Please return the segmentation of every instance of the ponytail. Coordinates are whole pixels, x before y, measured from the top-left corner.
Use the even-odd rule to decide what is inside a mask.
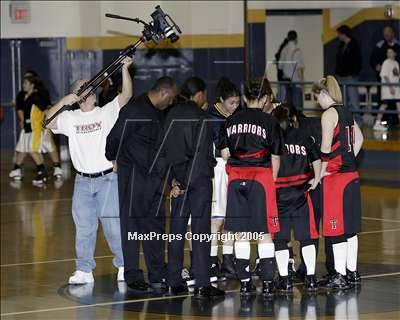
[[[316,84],[315,82],[312,88],[312,92],[318,94],[323,90],[327,91],[327,92],[332,99],[337,103],[341,104],[343,102],[341,90],[339,85],[335,77],[331,75],[329,75],[324,78],[320,79]]]

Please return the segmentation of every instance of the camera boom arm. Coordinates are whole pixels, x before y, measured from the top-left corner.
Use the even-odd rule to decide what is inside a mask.
[[[177,41],[180,37],[172,30],[176,29],[178,33],[182,33],[180,29],[168,14],[166,15],[158,5],[152,15],[153,20],[151,23],[147,23],[138,18],[130,18],[112,14],[107,14],[104,16],[111,18],[133,21],[144,25],[144,29],[141,36],[138,41],[122,50],[116,60],[115,60],[97,74],[80,88],[76,94],[81,98],[79,102],[83,102],[101,86],[108,78],[122,67],[122,62],[125,58],[134,54],[137,48],[144,42],[153,40],[154,42],[158,43],[160,39],[168,38],[173,42]],[[43,120],[43,128],[46,128],[49,124],[52,121],[62,112],[73,109],[73,107],[69,105],[65,105],[49,118]],[[172,23],[172,27],[165,18],[168,17]]]

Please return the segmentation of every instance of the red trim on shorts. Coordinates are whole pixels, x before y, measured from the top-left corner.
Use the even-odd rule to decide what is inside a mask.
[[[311,172],[309,173],[299,175],[295,175],[283,177],[278,177],[276,181],[277,182],[289,182],[307,178],[307,179],[312,177],[312,173]]]
[[[233,153],[233,157],[234,156],[241,159],[246,158],[260,158],[268,154],[269,154],[269,150],[265,149],[257,152],[251,153]]]
[[[309,217],[310,235],[311,239],[318,239],[319,235],[316,227],[315,220],[315,215],[312,201],[309,193],[307,192],[306,194],[307,202],[309,209]]]
[[[266,214],[267,226],[268,233],[275,233],[280,231],[280,227],[279,223],[276,196],[276,190],[275,185],[272,174],[272,169],[264,167],[238,167],[227,165],[226,168],[227,173],[229,176],[228,185],[235,180],[251,180],[259,182],[263,186],[266,196]]]
[[[344,210],[343,205],[344,191],[347,185],[352,181],[359,178],[359,175],[357,171],[353,172],[340,173],[329,175],[324,177],[322,182],[323,192],[323,236],[339,236],[344,234]]]
[[[294,186],[301,185],[306,183],[308,179],[303,179],[303,180],[292,182],[286,183],[276,184],[276,188],[282,188]]]

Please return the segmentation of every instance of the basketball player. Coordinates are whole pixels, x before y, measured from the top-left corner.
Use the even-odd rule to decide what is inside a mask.
[[[304,287],[305,291],[317,291],[317,284],[315,276],[316,258],[316,252],[315,239],[318,239],[318,235],[312,202],[307,190],[314,190],[319,182],[321,163],[319,151],[314,139],[308,135],[306,130],[299,129],[299,123],[297,118],[289,107],[282,105],[273,110],[273,114],[278,120],[284,133],[286,152],[282,154],[278,177],[276,181],[280,230],[274,237],[276,260],[280,277],[277,282],[276,289],[283,292],[292,292],[292,281],[288,274],[289,256],[288,242],[294,229],[295,239],[300,241],[302,255],[305,262],[307,274]]]
[[[228,159],[227,172],[229,176],[225,229],[236,233],[237,238],[235,238],[236,273],[241,282],[240,295],[246,297],[254,294],[256,289],[252,282],[249,265],[250,259],[250,240],[247,233],[253,231],[262,235],[258,241],[258,250],[261,272],[260,276],[263,282],[263,296],[273,295],[274,257],[274,244],[270,235],[279,231],[279,225],[274,181],[277,177],[283,145],[281,132],[278,121],[272,116],[262,111],[268,99],[266,81],[250,83],[246,88],[244,100],[247,108],[231,116],[226,123],[226,137],[225,144],[227,148],[222,150],[222,155]]]
[[[323,234],[328,242],[332,244],[333,252],[335,273],[320,284],[326,289],[347,289],[353,284],[360,282],[360,277],[357,271],[358,240],[357,235],[361,230],[361,207],[359,177],[356,167],[355,159],[361,148],[363,141],[363,135],[352,114],[342,103],[342,97],[339,85],[333,76],[327,76],[314,85],[312,90],[319,104],[324,111],[321,118],[322,134],[321,152],[322,156],[322,168],[321,172],[323,192]]]
[[[223,130],[225,126],[226,119],[236,111],[240,103],[240,91],[229,79],[222,77],[217,84],[216,93],[216,103],[209,110],[209,115],[212,120],[214,145],[214,153],[217,163],[214,169],[213,192],[213,200],[211,214],[211,231],[215,236],[212,240],[211,245],[211,268],[210,275],[211,281],[215,281],[219,278],[223,279],[230,278],[235,278],[233,248],[234,242],[233,237],[229,238],[230,235],[225,232],[226,239],[223,243],[223,259],[221,269],[220,269],[218,257],[218,240],[216,236],[222,227],[226,213],[228,178],[226,171],[226,161],[221,157],[221,152],[217,147],[221,138],[224,133]]]

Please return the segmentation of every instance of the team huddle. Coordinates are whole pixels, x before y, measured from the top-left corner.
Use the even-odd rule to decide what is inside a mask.
[[[307,118],[292,106],[284,104],[274,105],[272,90],[267,79],[249,82],[242,98],[240,90],[228,79],[222,77],[217,86],[215,104],[208,108],[206,83],[198,77],[190,77],[178,90],[175,81],[168,77],[160,78],[148,92],[132,98],[132,83],[127,69],[132,62],[127,58],[124,62],[122,91],[115,99],[101,108],[95,107],[95,97],[82,101],[74,94],[65,97],[49,111],[48,117],[66,104],[78,102],[81,109],[62,113],[48,127],[57,133],[65,133],[69,138],[72,163],[77,171],[73,201],[73,214],[76,230],[77,271],[68,279],[70,284],[93,282],[95,235],[98,218],[102,223],[106,238],[115,257],[114,265],[119,268],[118,281],[125,281],[131,290],[141,293],[169,293],[174,295],[187,294],[189,285],[194,285],[194,299],[222,297],[226,293],[210,283],[227,279],[239,279],[241,297],[257,292],[251,277],[257,274],[263,283],[262,294],[269,297],[278,292],[290,293],[293,289],[294,265],[291,234],[300,244],[301,263],[295,274],[304,281],[304,291],[347,289],[360,282],[357,266],[357,233],[361,231],[360,190],[355,160],[363,141],[362,134],[350,111],[343,106],[340,89],[334,77],[328,76],[314,85],[313,92],[323,111],[322,118]],[[217,236],[206,242],[194,236],[190,244],[190,269],[183,268],[185,236],[188,229],[194,234],[231,234],[222,241],[222,263],[218,257],[219,241]],[[319,234],[324,236],[328,275],[318,282],[315,276]],[[131,234],[167,234],[176,235],[168,243],[166,264],[165,241],[162,237],[132,239]],[[254,269],[250,269],[251,236],[255,233],[262,235],[256,239],[258,253]],[[148,272],[148,282],[139,266],[139,257],[141,244]],[[170,196],[170,217],[166,219],[164,200],[168,191]],[[97,212],[90,222],[87,217],[96,202]],[[92,130],[80,130],[91,124],[95,124]],[[103,187],[105,199],[99,199]],[[246,106],[239,106],[242,99]]]

